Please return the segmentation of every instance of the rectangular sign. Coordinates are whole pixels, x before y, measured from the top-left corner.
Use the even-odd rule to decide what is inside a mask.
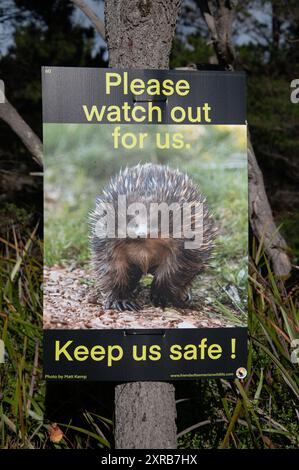
[[[108,332],[104,330],[91,330],[87,331],[77,330],[49,330],[45,332],[45,343],[44,352],[45,366],[44,373],[47,380],[98,380],[99,376],[111,381],[138,381],[195,379],[210,377],[220,377],[235,378],[237,369],[246,369],[246,345],[247,339],[246,328],[219,329],[188,329],[184,330],[172,329],[157,331],[153,335],[153,330],[112,330]]]
[[[246,373],[247,326],[248,200],[246,103],[245,94],[245,74],[237,72],[215,72],[97,69],[87,68],[43,67],[43,126],[45,169],[44,370],[47,380],[171,380],[207,377],[244,377]]]
[[[246,118],[245,85],[245,72],[202,72],[171,70],[127,70],[65,67],[43,67],[43,123],[94,123],[109,124],[113,123],[144,124],[158,123],[171,124],[201,124],[244,125]],[[154,108],[157,102],[161,112]],[[139,104],[139,111],[134,111]],[[119,106],[119,112],[114,108]]]

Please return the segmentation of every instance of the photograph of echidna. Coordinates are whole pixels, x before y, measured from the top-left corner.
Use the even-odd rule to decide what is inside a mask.
[[[246,126],[232,125],[191,125],[147,126],[80,124],[44,124],[45,184],[44,309],[44,329],[217,328],[247,325],[248,205],[248,184],[246,138]],[[138,139],[141,133],[147,138]]]

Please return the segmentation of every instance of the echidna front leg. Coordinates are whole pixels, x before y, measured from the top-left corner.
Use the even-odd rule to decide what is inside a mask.
[[[192,263],[188,258],[183,256],[179,259],[174,256],[169,256],[168,261],[157,268],[151,288],[151,300],[154,305],[164,307],[169,304],[174,306],[181,307],[186,306],[186,302],[190,297],[188,290],[191,286],[192,282],[199,272],[199,266],[195,259]]]
[[[95,237],[92,241],[92,258],[97,285],[97,290],[101,292],[105,298],[104,309],[115,309],[119,311],[129,310],[133,311],[141,308],[134,300],[133,294],[142,274],[138,267],[129,262],[123,243],[118,243],[114,240],[102,240]]]
[[[120,267],[118,263],[114,272],[113,270],[113,266],[110,266],[111,269],[109,277],[109,284],[111,288],[105,303],[105,309],[115,309],[119,311],[126,311],[124,310],[137,311],[142,307],[133,299],[133,293],[141,277],[141,272],[139,268],[135,266],[123,265]]]

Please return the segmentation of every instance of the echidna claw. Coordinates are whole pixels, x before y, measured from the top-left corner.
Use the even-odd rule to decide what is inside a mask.
[[[105,309],[108,310],[110,309],[117,310],[120,312],[126,311],[126,310],[130,311],[134,311],[136,312],[141,309],[141,306],[136,302],[131,301],[124,299],[126,300],[107,300],[104,306]]]
[[[185,303],[190,303],[192,299],[192,297],[191,292],[187,292],[186,296],[184,300]]]

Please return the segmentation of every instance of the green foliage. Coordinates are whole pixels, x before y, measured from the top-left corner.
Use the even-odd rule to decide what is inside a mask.
[[[290,361],[290,339],[298,333],[298,291],[284,292],[280,281],[276,281],[262,250],[252,249],[251,283],[249,291],[249,375],[243,383],[220,380],[176,383],[177,396],[185,400],[178,403],[179,448],[298,448],[298,366]],[[0,331],[8,352],[8,362],[0,367],[0,448],[57,447],[82,448],[108,445],[102,426],[103,422],[111,428],[112,421],[84,410],[84,424],[65,423],[59,425],[66,435],[56,445],[48,440],[49,423],[45,419],[45,385],[41,376],[41,362],[42,300],[41,295],[42,267],[41,243],[33,233],[34,217],[18,207],[23,203],[23,194],[16,205],[1,209],[1,241],[0,276],[1,287],[0,310]],[[283,228],[292,249],[294,265],[298,259],[298,224],[294,194],[298,189],[297,168],[298,105],[291,105],[289,98],[291,80],[298,77],[298,1],[292,0],[278,13],[282,23],[278,45],[271,36],[270,25],[255,11],[281,4],[279,0],[245,1],[238,4],[238,16],[235,25],[235,39],[245,32],[250,39],[248,44],[237,44],[238,67],[248,71],[248,117],[255,150],[264,174],[268,194],[278,220],[284,224]],[[17,12],[9,27],[15,29],[15,42],[0,59],[1,78],[5,81],[8,97],[36,132],[41,134],[41,102],[40,65],[69,65],[100,66],[104,64],[102,50],[93,58],[94,33],[91,28],[74,25],[72,18],[73,6],[69,0],[51,0],[43,3],[38,0],[15,0]],[[72,225],[63,225],[63,235],[58,233],[60,225],[54,228],[58,235],[57,244],[48,243],[47,259],[49,263],[71,258],[81,263],[88,258],[86,216],[94,197],[94,190],[99,191],[104,183],[119,168],[116,161],[101,154],[103,167],[96,166],[98,144],[90,126],[86,126],[90,133],[79,146],[71,138],[63,147],[63,139],[57,139],[61,146],[56,158],[72,150],[72,159],[79,169],[82,156],[89,165],[76,180],[79,184],[72,198],[60,203],[70,221],[74,213],[79,214]],[[184,66],[190,63],[210,63],[214,53],[203,32],[193,28],[193,34],[187,38],[185,34],[175,39],[171,55],[170,68]],[[235,185],[226,199],[226,209],[236,208],[241,217],[234,217],[235,226],[233,237],[227,237],[225,224],[223,230],[221,269],[224,281],[238,285],[243,273],[225,266],[225,254],[232,253],[231,241],[237,248],[242,241],[234,240],[245,209],[233,193],[239,189]],[[7,126],[0,124],[2,165],[6,168],[33,168],[27,151]],[[217,204],[217,186],[211,177],[206,188],[211,199]],[[186,162],[185,171],[197,171],[195,162]],[[60,194],[53,194],[52,211],[56,210]],[[70,171],[63,174],[67,184],[74,174]],[[64,397],[58,397],[62,407],[66,407]],[[92,175],[94,181],[90,188],[86,184]],[[0,10],[9,16],[5,5],[1,5]],[[73,394],[67,405],[73,407]],[[81,213],[76,205],[80,199]],[[242,253],[236,249],[236,259]],[[135,154],[136,163],[142,158]],[[199,184],[202,176],[196,173]]]
[[[43,422],[43,416],[45,388],[41,378],[41,359],[42,331],[41,327],[42,315],[41,278],[42,273],[41,264],[41,245],[35,238],[35,230],[27,237],[21,237],[18,229],[13,227],[9,233],[10,239],[6,240],[2,238],[3,248],[0,264],[0,282],[2,287],[0,292],[1,334],[8,356],[4,365],[0,365],[0,392],[2,397],[0,405],[0,430],[1,448],[10,447],[21,447],[32,448],[41,446],[46,437]]]
[[[7,232],[8,239],[1,238],[0,279],[1,286],[0,297],[0,337],[4,342],[7,355],[5,364],[0,364],[0,448],[62,448],[111,447],[104,434],[110,429],[112,424],[111,420],[84,410],[81,414],[86,427],[74,426],[72,421],[68,423],[60,423],[58,430],[60,434],[59,439],[55,440],[55,425],[46,419],[45,398],[46,387],[42,375],[42,280],[42,244],[36,236],[36,229],[26,236],[18,231],[18,224],[15,219],[13,227]],[[63,402],[65,397],[61,396],[59,401]]]
[[[6,54],[0,57],[0,74],[5,83],[7,97],[25,120],[34,130],[41,137],[41,67],[46,65],[65,66],[105,66],[106,62],[103,58],[104,51],[100,48],[97,53],[93,52],[96,34],[92,26],[86,27],[74,23],[72,17],[75,7],[67,0],[50,0],[46,2],[18,0],[17,5],[20,9],[19,16],[13,25],[14,33],[14,42],[9,48]],[[0,126],[1,149],[5,149],[11,159],[22,150],[24,155],[23,159],[32,166],[31,162],[27,160],[28,155],[20,141],[16,139],[14,133],[1,121]]]
[[[245,381],[208,380],[197,382],[177,382],[179,441],[179,448],[295,448],[299,445],[296,421],[296,411],[299,399],[298,365],[291,361],[291,340],[299,334],[298,299],[295,291],[288,295],[280,291],[281,284],[274,277],[262,249],[257,249],[254,242],[252,250],[253,256],[250,273],[249,310],[248,376]],[[11,231],[9,240],[3,242],[3,255],[0,262],[0,280],[3,286],[0,301],[0,330],[8,355],[6,364],[0,366],[0,440],[0,448],[68,448],[105,447],[113,444],[107,438],[107,431],[112,425],[112,416],[102,417],[84,409],[82,416],[83,424],[59,423],[59,428],[64,433],[56,443],[49,440],[54,426],[45,419],[45,385],[42,379],[42,345],[41,245],[34,232],[28,237],[21,238]],[[60,400],[66,406],[62,387]],[[9,241],[15,237],[18,241],[17,246]],[[266,273],[262,278],[260,269],[265,269]],[[72,406],[73,393],[69,399]]]
[[[189,35],[187,41],[183,42],[178,38],[174,39],[171,52],[170,59],[171,68],[181,67],[193,63],[193,64],[206,63],[207,61],[207,57],[210,57],[213,53],[213,49],[211,45],[207,45],[207,40],[195,35]]]
[[[276,280],[262,249],[257,249],[254,239],[252,250],[253,256],[251,264],[251,272],[249,292],[249,328],[250,334],[248,346],[248,377],[243,381],[209,380],[200,382],[192,389],[193,396],[191,404],[193,414],[190,428],[180,428],[179,447],[184,448],[285,448],[297,448],[299,444],[297,428],[296,408],[298,407],[299,397],[298,363],[292,361],[292,353],[291,340],[298,338],[299,328],[298,299],[295,292],[287,296],[280,282]],[[180,423],[186,421],[185,410],[189,402],[184,401],[178,405]],[[262,278],[260,269],[265,269],[266,273]]]

